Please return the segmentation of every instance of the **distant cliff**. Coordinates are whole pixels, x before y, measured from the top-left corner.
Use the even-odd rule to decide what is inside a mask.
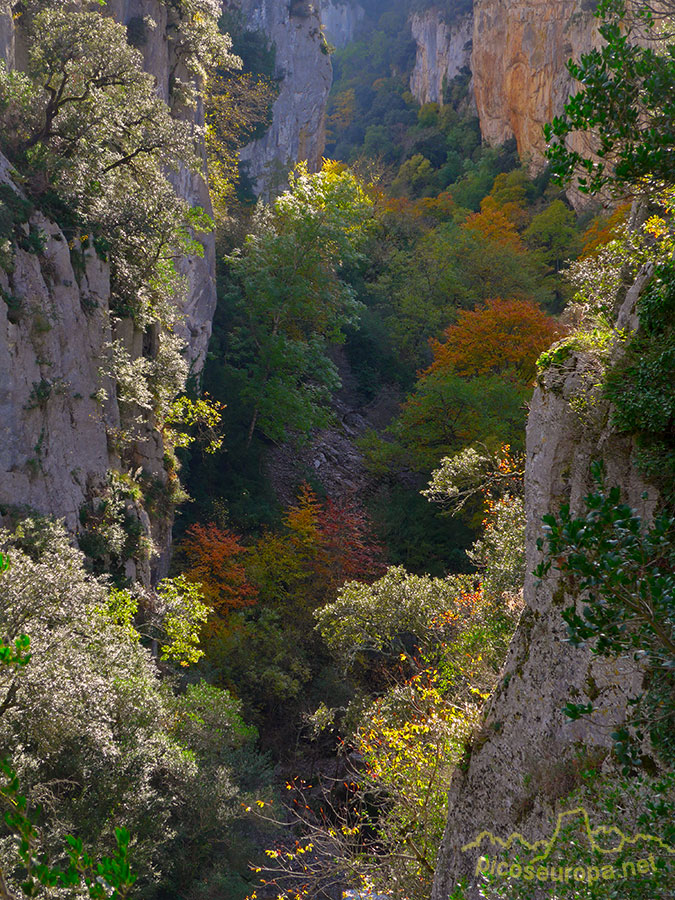
[[[584,0],[475,0],[472,65],[476,101],[484,139],[491,143],[500,143],[515,136],[521,158],[530,158],[535,168],[542,167],[545,143],[542,131],[544,125],[561,112],[574,84],[565,66],[569,57],[577,58],[592,47],[596,32],[592,9],[595,5]]]
[[[411,78],[411,93],[422,104],[433,102],[443,102],[443,84],[449,82],[465,68],[470,65],[473,28],[473,17],[470,11],[449,25],[440,9],[434,7],[422,13],[415,13],[411,18],[412,35],[417,45],[416,63]]]
[[[592,11],[595,5],[587,0],[473,0],[473,11],[457,17],[457,0],[450,0],[411,17],[411,25],[417,45],[417,60],[411,79],[411,91],[420,103],[442,100],[443,79],[450,80],[465,65],[469,65],[473,75],[474,94],[483,138],[494,145],[515,137],[521,158],[528,160],[535,169],[542,167],[544,146],[542,127],[561,111],[574,85],[565,65],[567,60],[589,50],[597,38]]]
[[[365,16],[365,9],[357,2],[350,2],[350,0],[320,0],[320,16],[322,28],[330,44],[334,47],[339,49],[343,48],[354,39]]]
[[[325,144],[326,104],[332,81],[332,69],[327,44],[321,32],[321,22],[318,9],[307,0],[241,0],[240,9],[246,29],[262,32],[275,47],[275,75],[279,80],[279,93],[274,103],[272,124],[263,136],[240,150],[240,159],[257,192],[264,193],[271,185],[282,184],[288,172],[297,161],[306,161],[313,172],[320,167]]]

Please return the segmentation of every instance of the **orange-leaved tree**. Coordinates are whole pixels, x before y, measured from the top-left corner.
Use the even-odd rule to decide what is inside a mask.
[[[275,606],[293,606],[296,610],[311,609],[333,600],[338,589],[348,580],[371,581],[384,572],[383,551],[372,533],[373,527],[366,513],[352,501],[344,500],[339,503],[329,500],[322,502],[308,484],[300,486],[298,501],[287,509],[284,519],[284,533],[264,535],[252,550],[249,566],[250,575],[258,585],[262,601],[272,601]]]
[[[191,581],[201,583],[205,601],[223,620],[232,611],[253,605],[257,598],[257,590],[248,578],[244,561],[247,550],[232,531],[218,527],[214,522],[206,525],[198,524],[192,525],[187,532],[187,536],[181,547],[187,561],[185,575]]]
[[[525,253],[526,249],[522,242],[515,223],[515,217],[518,207],[514,204],[509,204],[507,208],[488,195],[481,203],[481,212],[472,214],[462,226],[467,230],[475,232],[501,246],[509,248],[519,253]]]
[[[534,378],[536,359],[560,334],[560,325],[545,313],[534,303],[526,300],[494,298],[478,309],[459,311],[456,323],[445,329],[443,342],[430,341],[435,361],[424,374],[448,371],[465,378],[486,375],[500,376],[510,381],[527,384]]]

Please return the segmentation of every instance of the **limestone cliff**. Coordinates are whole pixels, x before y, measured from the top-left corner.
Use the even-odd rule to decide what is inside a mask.
[[[555,570],[540,582],[532,573],[540,558],[536,539],[542,535],[541,517],[568,501],[574,514],[583,511],[582,499],[591,487],[589,464],[599,457],[605,461],[608,484],[619,484],[627,501],[645,517],[652,513],[658,497],[633,468],[631,440],[612,431],[607,404],[595,396],[592,403],[570,403],[581,398],[591,399],[599,365],[592,355],[578,352],[545,373],[534,395],[527,427],[526,500],[527,575],[524,589],[526,606],[510,650],[499,686],[490,701],[480,733],[474,739],[466,770],[453,773],[449,796],[448,823],[437,866],[433,900],[446,900],[459,879],[468,878],[470,900],[476,897],[474,874],[479,850],[461,850],[485,829],[504,839],[517,830],[531,843],[549,835],[553,805],[575,787],[576,746],[582,745],[589,758],[606,756],[612,744],[611,731],[625,716],[627,698],[636,692],[642,677],[631,660],[609,661],[594,656],[588,649],[574,649],[564,639],[567,629],[560,612],[566,602],[558,592]],[[636,328],[635,305],[648,275],[642,274],[628,292],[619,315],[619,327]],[[582,703],[594,700],[594,715],[573,722],[560,711],[573,696]]]
[[[497,144],[515,136],[521,158],[530,158],[533,168],[542,168],[545,143],[542,131],[543,125],[559,114],[570,93],[572,81],[566,68],[567,60],[590,50],[596,35],[592,13],[595,4],[584,0],[474,0],[473,51],[471,65],[474,78],[475,96],[484,140]]]
[[[200,372],[203,366],[210,337],[212,321],[216,305],[215,266],[215,238],[212,234],[199,236],[204,248],[204,257],[190,257],[180,262],[181,273],[189,280],[180,332],[187,345],[187,351],[195,372]],[[170,75],[176,64],[171,43],[168,39],[167,5],[159,0],[109,0],[107,7],[110,13],[132,31],[135,26],[138,33],[137,44],[143,55],[146,70],[156,77],[158,94],[171,106]],[[178,193],[194,206],[200,206],[208,212],[212,211],[205,177],[183,169],[172,179]],[[175,110],[176,115],[190,118],[198,129],[204,126],[204,110],[199,104],[195,110]]]
[[[343,48],[354,39],[362,22],[365,18],[365,10],[361,5],[350,0],[320,0],[320,16],[322,28],[330,44],[337,49]]]
[[[473,27],[473,17],[470,12],[448,24],[442,11],[434,7],[422,13],[415,13],[411,18],[412,35],[417,45],[416,60],[410,83],[413,96],[422,104],[433,102],[443,102],[443,84],[450,81],[470,64]]]
[[[166,468],[162,438],[147,410],[126,443],[123,463],[120,457],[120,433],[129,430],[120,413],[116,382],[105,373],[111,371],[111,340],[125,347],[131,362],[152,353],[152,335],[145,335],[128,320],[111,319],[109,271],[92,246],[74,246],[55,223],[35,209],[19,229],[0,275],[0,519],[31,510],[65,519],[68,529],[81,532],[87,514],[92,522],[114,498],[120,516],[134,533],[133,547],[125,554],[127,577],[149,583],[152,573],[167,573],[173,511],[169,487],[173,476]],[[205,359],[216,301],[214,236],[200,235],[205,255],[179,259],[178,266],[188,283],[177,327],[193,372],[199,373]],[[171,105],[170,74],[175,64],[167,34],[167,6],[160,0],[109,0],[105,12],[126,25],[143,55],[146,69],[156,77],[157,93]],[[13,20],[7,0],[0,0],[0,55],[10,67],[20,66],[22,54],[20,20]],[[173,178],[178,193],[192,204],[211,210],[205,177],[182,169]],[[155,500],[152,518],[131,491],[111,487],[111,471],[124,478],[131,467],[138,474]],[[21,197],[5,158],[0,159],[0,185]],[[175,114],[193,121],[196,132],[203,124],[203,110],[174,109]],[[41,237],[36,244],[22,239],[21,231]],[[151,564],[149,549],[153,544],[157,552]],[[95,521],[100,535],[104,524]]]
[[[332,80],[332,69],[327,47],[321,33],[321,22],[317,8],[305,0],[241,0],[242,17],[248,29],[262,32],[275,47],[276,54],[275,73],[279,81],[279,92],[273,107],[273,121],[266,133],[240,151],[240,159],[257,192],[264,193],[276,184],[283,184],[288,172],[297,161],[306,161],[311,171],[319,169],[325,144],[325,107]]]

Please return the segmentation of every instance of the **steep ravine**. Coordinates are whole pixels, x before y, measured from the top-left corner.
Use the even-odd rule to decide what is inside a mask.
[[[573,789],[577,747],[582,747],[586,756],[606,756],[612,744],[611,733],[624,718],[628,699],[640,685],[643,676],[630,661],[607,661],[594,656],[588,649],[574,649],[564,639],[567,630],[560,611],[566,603],[559,593],[554,569],[542,582],[532,574],[541,557],[536,542],[542,534],[542,516],[569,501],[573,514],[583,511],[582,499],[592,486],[589,468],[593,459],[604,459],[607,483],[620,485],[626,501],[648,518],[659,497],[634,468],[632,440],[613,431],[608,404],[600,400],[588,404],[570,403],[583,397],[597,378],[597,361],[589,354],[575,352],[560,366],[551,367],[542,377],[533,397],[527,428],[527,457],[525,483],[527,564],[524,594],[526,605],[498,686],[488,706],[480,732],[473,740],[467,768],[453,773],[450,790],[447,828],[437,864],[433,900],[446,900],[461,878],[468,879],[470,900],[478,896],[474,874],[479,850],[461,850],[485,829],[504,839],[517,830],[531,843],[549,835],[554,804]],[[648,276],[642,274],[628,292],[619,315],[620,326],[636,328],[635,305]],[[561,712],[572,696],[583,704],[593,699],[596,712],[573,722]]]

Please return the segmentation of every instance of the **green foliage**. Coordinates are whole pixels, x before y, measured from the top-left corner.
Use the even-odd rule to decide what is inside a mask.
[[[158,680],[156,666],[130,622],[136,604],[125,591],[109,597],[106,585],[84,572],[82,555],[72,547],[62,525],[26,520],[17,534],[1,533],[0,540],[12,567],[0,574],[0,630],[2,634],[30,633],[30,647],[24,638],[3,653],[0,677],[0,755],[12,757],[11,772],[4,770],[11,791],[18,791],[43,805],[38,820],[30,808],[11,807],[16,817],[4,826],[3,836],[25,833],[33,879],[43,873],[54,882],[61,877],[45,860],[63,860],[67,834],[86,835],[91,854],[86,856],[78,840],[69,841],[71,856],[59,870],[75,880],[65,882],[73,887],[94,869],[94,897],[102,897],[95,860],[107,855],[112,860],[101,873],[112,889],[115,877],[125,874],[127,834],[120,830],[121,844],[114,837],[122,822],[133,836],[130,846],[139,889],[145,896],[154,896],[164,882],[178,892],[187,890],[200,869],[227,852],[232,842],[230,826],[239,809],[238,769],[264,768],[249,745],[254,736],[241,722],[236,701],[216,688],[196,687],[177,698]],[[18,868],[13,844],[0,841],[0,869],[12,891],[28,876]]]
[[[360,308],[350,288],[339,277],[339,268],[357,259],[365,225],[370,217],[371,204],[356,178],[336,164],[326,163],[320,173],[311,176],[302,165],[292,175],[289,190],[277,198],[270,209],[259,206],[254,223],[255,231],[247,237],[243,251],[229,257],[230,272],[236,286],[234,296],[238,321],[230,337],[229,366],[237,375],[240,401],[250,410],[249,444],[257,427],[272,440],[288,439],[293,434],[306,437],[313,427],[325,425],[329,419],[327,403],[339,384],[336,367],[327,354],[327,344],[344,340],[343,327],[355,322]]]
[[[199,638],[202,625],[209,617],[209,607],[202,602],[203,596],[200,586],[188,581],[183,574],[174,578],[163,579],[158,585],[157,593],[165,605],[163,616],[163,628],[166,634],[167,643],[161,647],[162,659],[176,661],[185,666],[195,663],[203,656],[203,652],[199,647]]]
[[[510,442],[519,450],[523,445],[525,416],[524,404],[530,392],[528,387],[515,385],[495,376],[478,376],[469,380],[450,372],[438,371],[429,374],[419,380],[415,390],[406,403],[400,416],[401,440],[411,456],[416,469],[428,472],[440,458],[458,451],[465,445],[478,441],[499,444]]]
[[[34,814],[31,819],[27,798],[22,794],[18,775],[8,759],[0,757],[0,776],[4,777],[6,783],[0,783],[0,805],[5,807],[4,824],[16,843],[16,863],[23,868],[21,890],[25,896],[39,896],[41,887],[66,886],[79,886],[83,881],[92,900],[124,900],[136,880],[127,860],[129,833],[124,827],[114,829],[117,848],[113,857],[105,857],[97,864],[83,849],[82,841],[70,835],[65,837],[69,866],[50,866],[44,859],[44,848]],[[0,670],[19,670],[30,662],[30,639],[24,634],[10,644],[0,641]],[[0,891],[4,897],[10,898],[9,889],[2,865],[0,865]],[[0,717],[13,702],[11,686],[4,699],[0,713]],[[9,569],[9,560],[0,553],[0,575]]]
[[[546,264],[558,272],[564,262],[577,256],[581,248],[579,237],[576,227],[576,218],[572,210],[563,203],[561,199],[556,199],[543,211],[534,217],[528,227],[523,233],[523,238],[530,246],[539,251]]]
[[[673,424],[675,420],[675,402],[672,385],[675,368],[675,270],[671,263],[657,267],[654,278],[638,302],[640,329],[629,343],[621,360],[611,368],[607,376],[605,392],[613,405],[612,421],[617,428],[637,436],[639,447],[638,461],[645,472],[662,490],[665,502],[670,505],[674,504],[675,462],[675,444],[673,440]]]
[[[474,579],[468,575],[448,577],[444,579],[410,575],[402,566],[388,569],[387,574],[372,585],[350,582],[341,589],[335,602],[325,606],[316,612],[318,627],[329,648],[340,660],[345,669],[350,668],[358,657],[373,652],[381,653],[386,649],[389,656],[396,660],[402,649],[409,649],[411,642],[424,640],[432,629],[435,618],[455,609],[456,599],[464,591],[469,592]]]
[[[586,515],[572,517],[568,505],[562,505],[558,515],[545,515],[546,557],[534,573],[542,578],[554,564],[561,573],[561,582],[566,592],[576,603],[562,614],[568,626],[569,640],[574,647],[591,641],[593,652],[610,657],[631,654],[652,672],[651,685],[644,698],[639,698],[633,724],[646,727],[654,744],[668,761],[673,759],[672,727],[675,715],[673,684],[675,668],[675,578],[672,571],[675,558],[675,520],[665,513],[657,514],[648,528],[634,510],[620,502],[620,490],[616,486],[605,492],[602,487],[604,469],[597,464],[593,471],[598,490],[585,498]],[[627,765],[631,762],[628,732],[624,729],[617,736],[617,748]],[[575,600],[581,597],[583,606],[579,610]],[[537,544],[543,550],[544,539]]]
[[[17,843],[17,863],[23,870],[20,888],[23,895],[29,897],[41,896],[43,888],[65,887],[76,888],[83,884],[91,900],[124,900],[129,894],[136,880],[128,861],[129,832],[123,827],[115,829],[116,851],[112,857],[104,857],[97,863],[83,848],[82,840],[71,835],[65,837],[65,850],[69,860],[68,866],[53,866],[44,861],[44,849],[39,831],[29,813],[27,797],[22,794],[19,780],[15,771],[7,760],[0,759],[0,775],[4,777],[5,783],[0,783],[0,802],[9,809],[4,813],[4,824]],[[3,871],[0,867],[0,889],[4,897],[11,897]]]
[[[661,45],[659,31],[653,29],[653,18],[648,3],[640,2],[633,7],[623,0],[600,0],[596,14],[601,23],[598,29],[605,43],[601,47],[582,56],[579,63],[568,62],[570,75],[583,86],[567,103],[564,114],[545,127],[545,133],[550,145],[547,153],[554,175],[561,181],[567,181],[578,171],[578,188],[585,193],[595,193],[607,186],[620,193],[647,176],[668,183],[673,179],[672,149],[675,142],[675,107],[673,103],[675,79],[675,57],[669,36]],[[568,136],[591,130],[595,137],[592,156],[584,156],[567,145]],[[640,31],[646,31],[653,45],[642,46],[637,41]]]
[[[223,438],[217,431],[221,421],[221,406],[206,396],[194,399],[187,396],[181,396],[174,399],[171,403],[169,412],[164,421],[168,443],[175,448],[185,448],[195,441],[202,444],[206,453],[213,454],[222,446]]]
[[[1,184],[0,189],[0,266],[7,271],[12,268],[12,244],[16,242],[25,247],[26,236],[21,226],[29,220],[33,207],[29,201],[18,193],[9,184]]]

